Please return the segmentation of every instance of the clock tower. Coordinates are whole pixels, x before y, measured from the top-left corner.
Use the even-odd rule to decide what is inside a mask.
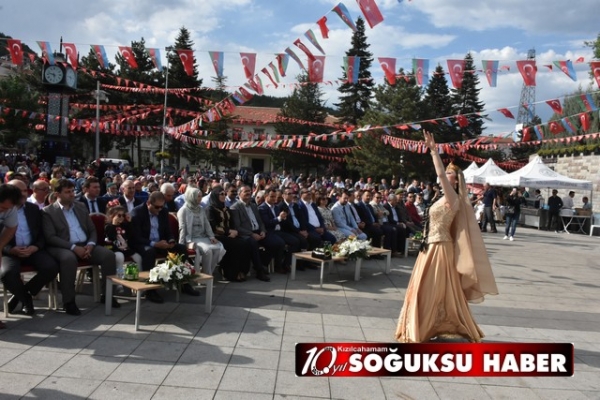
[[[68,136],[69,97],[77,88],[77,72],[67,61],[63,54],[59,53],[54,54],[55,63],[51,65],[45,63],[42,69],[42,82],[48,92],[48,99],[46,125],[45,137],[42,141],[41,152],[41,158],[48,162],[52,165],[57,164],[70,167],[72,162],[70,147]]]

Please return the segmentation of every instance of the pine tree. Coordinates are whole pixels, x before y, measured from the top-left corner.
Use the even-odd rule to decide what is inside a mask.
[[[359,17],[356,22],[356,30],[353,34],[351,43],[352,47],[346,52],[346,56],[360,57],[360,66],[358,76],[358,82],[348,83],[348,77],[344,69],[342,79],[345,83],[340,86],[338,90],[341,93],[339,97],[340,102],[334,105],[339,108],[339,114],[340,122],[348,123],[355,126],[364,116],[370,105],[374,83],[371,76],[370,68],[373,62],[372,53],[367,49],[371,46],[367,43],[367,38],[365,32],[365,24],[363,19]]]
[[[404,123],[422,120],[425,115],[422,99],[423,91],[416,83],[414,75],[406,75],[403,69],[399,69],[396,85],[390,85],[387,81],[382,85],[378,85],[374,91],[374,100],[371,109],[367,111],[362,121],[364,125],[370,125],[387,126],[386,131],[368,131],[355,141],[360,148],[347,157],[349,167],[364,176],[370,176],[375,179],[412,176],[421,173],[426,166],[423,161],[423,157],[414,153],[402,151],[380,141],[383,134],[415,140],[422,139],[422,133],[396,128]]]
[[[186,88],[201,89],[202,81],[198,76],[197,62],[194,56],[193,62],[193,72],[192,77],[185,72],[183,64],[180,60],[177,50],[192,50],[194,45],[189,31],[186,27],[181,27],[172,50],[168,52],[169,65],[168,78],[168,84],[169,88]],[[167,134],[166,137],[165,149],[167,149],[167,139],[170,143],[169,147],[169,153],[175,157],[176,168],[180,169],[181,154],[183,145],[181,141],[171,139]],[[167,102],[167,106],[172,108],[189,109],[192,107],[185,97],[175,96],[168,96]],[[170,119],[175,127],[189,121],[190,117],[183,117],[171,114]],[[197,105],[194,104],[195,111],[204,111],[204,109],[198,110]],[[191,93],[197,96],[202,92]]]
[[[473,60],[472,56],[469,52],[465,57],[465,61],[463,77],[461,88],[457,89],[452,89],[453,114],[458,115],[465,115],[469,124],[461,129],[455,121],[457,131],[460,133],[462,140],[471,139],[480,136],[485,128],[483,126],[483,118],[479,114],[484,108],[484,104],[479,101],[479,94],[481,90],[479,87],[479,80]]]
[[[426,119],[437,120],[437,124],[428,125],[428,130],[434,134],[435,138],[438,143],[462,140],[459,133],[440,118],[447,118],[452,116],[452,100],[450,95],[450,91],[443,67],[438,64],[433,75],[430,80],[425,92],[424,101],[426,112]]]
[[[280,115],[287,118],[295,118],[301,120],[321,123],[325,122],[327,114],[322,97],[323,94],[317,83],[311,83],[305,71],[296,77],[299,85],[287,99],[281,109]],[[290,135],[305,136],[311,133],[320,134],[328,132],[328,128],[317,125],[311,125],[288,122],[282,122],[276,124],[275,128],[278,135]],[[273,153],[275,165],[282,166],[286,164],[299,168],[306,168],[315,164],[315,158],[313,158],[284,151],[276,151]]]

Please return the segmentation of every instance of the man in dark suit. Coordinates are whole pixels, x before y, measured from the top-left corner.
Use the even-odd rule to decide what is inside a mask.
[[[131,221],[130,225],[131,237],[130,245],[132,249],[142,257],[142,264],[141,269],[144,271],[150,271],[155,265],[157,256],[166,256],[168,252],[175,253],[187,257],[187,251],[185,245],[178,243],[175,237],[175,233],[171,231],[168,214],[163,193],[156,191],[149,195],[147,202],[135,207],[131,213]],[[151,302],[162,303],[163,299],[157,291],[146,291],[146,296]],[[200,292],[196,290],[189,284],[186,284],[181,288],[184,293],[194,296],[199,296]]]
[[[125,180],[121,185],[121,189],[122,195],[118,199],[120,204],[125,207],[130,214],[134,208],[144,203],[144,201],[140,198],[135,197],[135,186],[133,181],[129,180]]]
[[[33,315],[35,312],[32,299],[43,287],[54,279],[58,273],[58,263],[44,249],[44,238],[42,230],[42,217],[39,207],[27,201],[28,190],[26,184],[19,180],[12,180],[7,183],[16,187],[21,191],[22,197],[21,202],[17,206],[18,224],[16,232],[10,241],[2,250],[2,266],[0,276],[4,285],[13,295],[8,303],[8,312],[13,313],[16,309],[18,304],[21,303],[23,312],[27,315]],[[36,275],[25,284],[21,281],[20,268],[23,264],[34,267],[37,271]]]
[[[310,237],[305,222],[304,218],[302,218],[300,209],[296,201],[296,195],[293,189],[289,188],[285,188],[283,191],[283,201],[277,205],[276,209],[279,211],[285,211],[288,217],[281,221],[280,225],[282,230],[295,236],[300,242],[300,248],[304,249],[315,248],[313,247],[309,247],[309,239],[314,240],[314,237]],[[319,239],[317,238],[316,243],[317,248]]]
[[[80,260],[101,266],[102,277],[116,274],[116,263],[115,254],[107,248],[97,245],[99,239],[94,225],[85,206],[80,202],[74,200],[74,183],[67,179],[60,179],[54,189],[58,201],[42,209],[43,230],[46,243],[46,250],[58,261],[60,274],[60,283],[65,311],[71,315],[79,315],[80,311],[75,302],[75,281],[78,265]],[[113,307],[121,307],[115,298],[107,300],[112,302]],[[102,279],[101,283],[103,292],[105,291],[106,280]],[[101,300],[105,301],[103,293]]]
[[[238,231],[238,236],[248,242],[253,249],[253,266],[256,272],[257,279],[264,281],[270,281],[262,262],[258,256],[258,250],[259,246],[264,246],[267,253],[266,265],[274,256],[275,264],[275,269],[281,272],[286,272],[287,268],[283,264],[285,248],[285,242],[278,237],[272,235],[268,236],[257,206],[251,201],[252,191],[249,186],[242,186],[239,190],[239,200],[231,206],[231,220],[233,228]]]
[[[355,206],[361,220],[365,225],[362,230],[372,241],[372,245],[375,247],[381,247],[381,239],[383,235],[383,232],[372,208],[369,203],[371,200],[371,191],[365,190],[362,195],[361,201],[357,202]]]
[[[266,191],[265,202],[258,206],[259,213],[265,227],[267,234],[267,239],[270,236],[276,236],[284,241],[284,242],[287,247],[284,258],[284,265],[291,265],[291,257],[292,253],[301,251],[301,240],[293,234],[286,232],[282,229],[282,222],[287,220],[289,216],[286,211],[280,210],[277,206],[277,191],[274,189],[269,189]],[[304,241],[303,245],[306,245],[306,241]]]
[[[322,246],[324,240],[332,244],[337,241],[334,235],[326,230],[322,216],[318,209],[317,205],[312,202],[312,194],[310,190],[306,189],[301,189],[301,200],[298,204],[300,212],[300,218],[304,220],[304,223],[307,228],[309,236],[309,242],[313,248]]]
[[[87,208],[90,213],[99,213],[106,214],[107,199],[103,197],[100,197],[100,192],[101,188],[99,179],[95,177],[90,177],[85,180],[82,187],[83,195],[79,199]]]

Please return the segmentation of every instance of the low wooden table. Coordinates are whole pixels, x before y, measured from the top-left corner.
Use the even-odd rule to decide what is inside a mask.
[[[138,330],[140,313],[140,304],[142,292],[149,290],[157,290],[165,287],[161,284],[150,284],[145,282],[149,276],[149,272],[145,271],[146,272],[140,272],[138,281],[133,281],[121,279],[116,275],[107,276],[105,310],[105,315],[111,315],[112,309],[112,299],[113,285],[121,285],[130,289],[136,292],[135,328],[136,332]],[[213,281],[213,276],[206,274],[200,273],[195,280],[195,282],[206,282],[205,312],[210,313],[212,309]],[[177,291],[176,299],[179,301],[179,292]]]
[[[298,259],[315,263],[320,264],[320,288],[322,288],[325,265],[327,264],[330,270],[334,261],[344,261],[348,259],[345,257],[333,257],[329,260],[324,260],[312,257],[312,252],[307,251],[305,252],[297,252],[292,254],[291,279],[295,281],[296,269],[296,264]],[[378,248],[374,248],[368,252],[368,256],[387,255],[387,259],[385,273],[389,274],[391,267],[391,250]],[[355,272],[354,281],[360,281],[360,270],[362,266],[362,259],[360,258],[355,261]]]

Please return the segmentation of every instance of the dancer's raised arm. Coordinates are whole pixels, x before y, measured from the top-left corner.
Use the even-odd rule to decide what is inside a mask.
[[[453,205],[458,197],[457,193],[455,189],[448,179],[446,175],[448,173],[456,173],[453,171],[447,171],[445,168],[440,156],[439,155],[435,141],[432,134],[428,131],[424,131],[425,143],[430,150],[435,169],[444,193],[447,203]]]

